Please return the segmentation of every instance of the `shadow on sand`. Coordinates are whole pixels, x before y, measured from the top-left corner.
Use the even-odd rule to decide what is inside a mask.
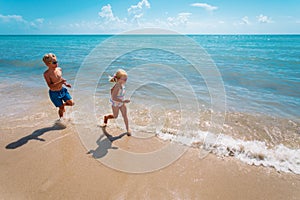
[[[55,130],[61,130],[67,128],[64,126],[62,126],[58,124],[54,124],[54,125],[50,127],[46,127],[44,128],[38,129],[31,133],[31,134],[19,139],[19,140],[16,141],[11,143],[6,146],[6,149],[15,149],[22,146],[28,142],[30,140],[34,140],[45,141],[45,139],[38,137],[40,136],[47,132]]]
[[[120,139],[124,136],[128,134],[127,133],[123,133],[118,136],[113,136],[109,134],[106,130],[106,127],[101,127],[103,132],[103,133],[100,137],[96,142],[98,146],[95,150],[91,150],[86,154],[92,154],[94,158],[101,158],[105,156],[108,152],[108,149],[119,149],[116,147],[112,147],[112,142],[116,140]],[[105,138],[103,137],[106,136]]]

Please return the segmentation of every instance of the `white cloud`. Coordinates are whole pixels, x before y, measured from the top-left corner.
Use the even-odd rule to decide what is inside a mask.
[[[38,28],[40,26],[44,23],[44,19],[43,18],[39,18],[37,19],[33,20],[35,21],[28,22],[30,26],[34,28]]]
[[[137,5],[134,15],[130,17],[131,21],[126,18],[120,18],[113,13],[113,10],[110,4],[108,4],[102,7],[100,12],[98,14],[101,18],[102,20],[98,23],[96,24],[97,28],[91,31],[95,30],[103,32],[121,32],[127,29],[137,28],[137,25],[132,23],[134,22],[132,21],[136,21],[138,25],[138,28],[140,25],[139,20],[143,15],[142,9],[139,13],[137,8],[143,8],[144,3],[139,2]],[[82,28],[88,26],[84,23],[79,24]]]
[[[139,2],[137,2],[139,3],[135,5],[131,5],[129,9],[128,7],[128,13],[137,14],[141,14],[139,13],[143,11],[142,10],[146,8],[150,8],[150,2],[149,4],[148,0],[143,0]]]
[[[22,29],[26,29],[31,28],[36,29],[41,26],[44,22],[44,20],[43,18],[39,18],[32,21],[28,21],[23,18],[22,16],[18,15],[4,15],[0,14],[0,22],[4,24],[6,26],[8,23],[10,27],[12,27]]]
[[[257,15],[258,22],[263,23],[272,23],[273,22],[270,17],[262,15],[261,13],[258,17]]]
[[[111,29],[112,30],[117,30],[121,31],[127,29],[133,28],[137,28],[137,24],[140,28],[141,25],[140,20],[144,15],[145,9],[151,8],[150,7],[150,3],[146,0],[142,0],[135,5],[131,5],[128,9],[129,19],[125,18],[121,18],[121,19],[114,14],[112,8],[110,4],[108,4],[102,7],[101,10],[98,14],[104,21],[104,24],[106,24],[106,28],[107,30]]]
[[[26,22],[23,18],[22,16],[18,15],[5,15],[7,16],[0,14],[0,19],[4,22],[13,22],[11,21],[20,22]]]
[[[121,22],[121,21],[118,17],[114,16],[113,11],[112,13],[112,8],[110,4],[106,4],[108,5],[102,7],[101,10],[102,11],[97,14],[102,18],[103,18],[107,21],[114,21]]]
[[[44,20],[43,18],[39,18],[35,20],[36,22],[41,24],[45,21]]]
[[[218,7],[210,5],[206,3],[192,3],[194,4],[189,4],[194,7],[199,7],[203,8],[208,11],[212,11],[218,9]]]
[[[141,18],[141,17],[145,14],[142,13],[134,15],[133,20],[136,20]]]
[[[135,5],[131,5],[129,9],[128,7],[128,11],[127,9],[129,15],[133,16],[132,21],[136,21],[135,20],[139,23],[139,19],[143,17],[141,16],[145,16],[144,15],[145,10],[150,8],[151,6],[149,2],[147,1],[149,0],[143,0],[139,2],[137,2],[139,3]]]
[[[250,23],[248,16],[244,16],[242,19],[241,25],[242,24],[244,24],[249,25]]]
[[[168,17],[167,20],[168,25],[173,26],[183,25],[188,23],[188,21],[189,17],[193,14],[189,13],[180,13],[175,17]]]

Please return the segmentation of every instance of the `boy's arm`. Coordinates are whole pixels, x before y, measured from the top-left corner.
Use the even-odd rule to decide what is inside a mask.
[[[71,88],[72,87],[71,84],[70,84],[66,82],[62,83],[67,87]]]
[[[58,84],[63,84],[66,80],[62,78],[61,80],[55,83],[52,83],[51,78],[50,80],[50,76],[45,73],[44,72],[44,77],[48,86],[50,89]]]
[[[63,84],[67,87],[71,88],[71,84],[67,83],[65,79],[62,77],[61,76],[62,80],[63,80],[65,81],[61,84]],[[61,72],[62,74],[62,69],[60,67],[59,69]]]

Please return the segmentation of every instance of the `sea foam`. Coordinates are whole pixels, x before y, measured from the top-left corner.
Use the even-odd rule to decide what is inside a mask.
[[[287,172],[291,172],[296,174],[300,174],[300,149],[292,149],[287,147],[282,144],[276,146],[271,148],[264,142],[258,141],[257,140],[251,141],[245,141],[240,139],[236,139],[230,136],[222,134],[217,135],[213,136],[218,139],[213,143],[208,144],[204,141],[208,136],[213,137],[211,133],[205,132],[199,132],[197,137],[190,138],[182,135],[178,136],[173,134],[160,131],[157,133],[158,137],[164,140],[168,140],[186,145],[193,147],[199,148],[203,148],[218,156],[222,157],[226,157],[231,156],[236,158],[247,164],[252,165],[258,166],[273,167],[278,171]]]

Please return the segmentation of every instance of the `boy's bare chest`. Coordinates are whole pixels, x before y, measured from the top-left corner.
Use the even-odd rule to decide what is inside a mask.
[[[54,72],[50,74],[50,77],[53,82],[54,82],[61,79],[62,73],[60,70],[55,70],[57,71],[52,71]]]

